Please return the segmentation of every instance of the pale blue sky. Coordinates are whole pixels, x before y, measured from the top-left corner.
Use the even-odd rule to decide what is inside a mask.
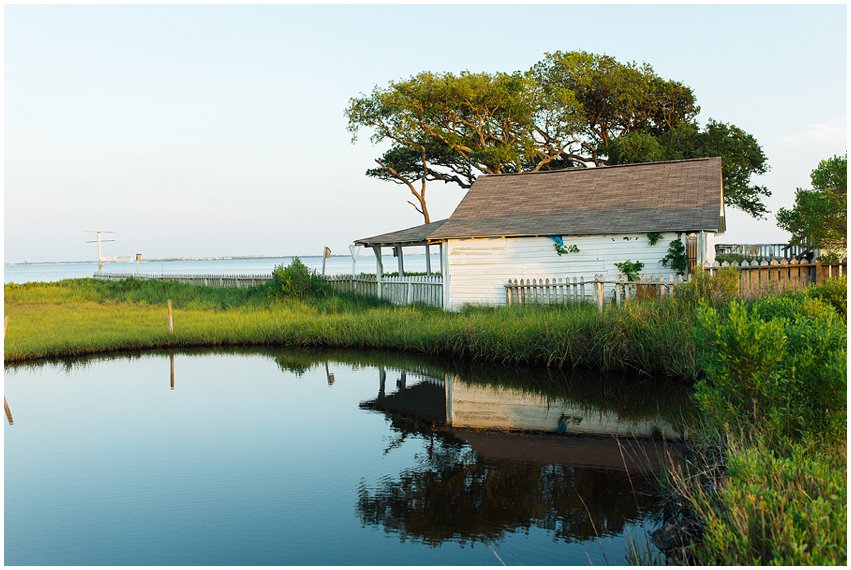
[[[117,230],[117,242],[104,247],[107,255],[143,253],[144,257],[319,254],[325,244],[341,255],[353,239],[421,223],[401,188],[363,176],[378,153],[365,136],[352,146],[343,113],[349,97],[421,71],[527,70],[549,50],[584,50],[652,64],[659,74],[692,86],[702,109],[700,117],[732,122],[758,137],[773,170],[761,179],[775,194],[768,202],[771,211],[792,203],[795,187],[809,185],[809,173],[820,159],[846,151],[846,6],[314,6],[151,6],[6,6],[5,11],[5,261],[90,260],[96,253],[81,229]],[[786,240],[772,218],[761,223],[729,209],[728,232],[719,241],[769,242]],[[433,220],[448,216],[463,195],[460,188],[432,185],[429,201]]]

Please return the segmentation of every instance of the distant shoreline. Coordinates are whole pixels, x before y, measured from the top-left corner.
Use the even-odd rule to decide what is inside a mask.
[[[143,258],[140,262],[163,262],[186,261],[209,261],[232,260],[252,260],[275,259],[284,259],[298,257],[302,259],[315,258],[322,258],[321,255],[297,255],[271,256],[231,256],[209,257],[184,257],[162,258]],[[97,260],[78,260],[74,261],[39,261],[29,262],[25,261],[17,262],[4,262],[4,266],[17,265],[36,265],[59,264],[75,264],[86,263],[97,264]],[[104,265],[115,263],[135,263],[135,260],[130,259],[123,261],[104,261]],[[350,259],[350,255],[338,255],[329,256],[333,258],[343,258]],[[425,254],[406,254],[406,257],[413,257],[420,256],[425,257]]]

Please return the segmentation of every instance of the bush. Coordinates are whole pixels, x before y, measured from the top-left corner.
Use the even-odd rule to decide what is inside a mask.
[[[818,299],[827,304],[833,307],[836,312],[841,316],[844,321],[847,317],[847,277],[843,277],[829,280],[821,284],[809,287],[804,293],[808,297]]]
[[[711,275],[700,267],[696,267],[695,272],[689,277],[688,281],[678,287],[676,294],[687,303],[695,305],[702,301],[714,306],[719,306],[727,303],[738,296],[740,289],[740,275],[739,270],[729,267],[715,271],[715,275]]]
[[[728,479],[716,494],[693,490],[690,498],[703,516],[705,527],[702,544],[697,549],[697,562],[708,565],[845,565],[847,556],[846,545],[847,504],[846,483],[846,456],[843,442],[838,450],[812,450],[809,445],[795,444],[777,449],[772,445],[756,442],[753,447],[731,451],[727,457]]]
[[[710,420],[729,429],[749,424],[777,437],[801,438],[819,433],[835,433],[844,426],[846,394],[846,328],[830,307],[817,300],[798,295],[761,299],[748,306],[735,300],[726,312],[703,304],[698,308],[696,339],[698,361],[707,376],[696,385],[696,397]]]
[[[273,282],[273,287],[276,293],[285,296],[300,297],[316,297],[328,295],[331,290],[330,286],[324,278],[307,268],[299,258],[295,257],[287,267],[276,266],[272,274]]]

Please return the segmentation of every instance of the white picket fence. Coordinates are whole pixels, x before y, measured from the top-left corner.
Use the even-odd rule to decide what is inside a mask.
[[[379,297],[398,305],[408,305],[416,303],[422,303],[432,306],[443,307],[443,285],[442,276],[438,275],[424,276],[401,276],[383,277],[379,285],[376,276],[350,276],[339,275],[325,277],[336,291],[351,292]]]
[[[271,274],[250,274],[220,275],[208,274],[204,275],[196,274],[164,274],[158,275],[135,273],[94,273],[93,278],[108,281],[116,281],[129,278],[144,280],[174,281],[191,284],[218,287],[245,287],[267,283],[271,280]]]
[[[586,280],[584,276],[569,278],[510,279],[505,286],[507,304],[538,304],[595,303],[600,307],[604,301],[611,301],[618,305],[631,298],[665,297],[672,294],[676,285],[684,282],[682,277],[668,278],[643,275],[639,281],[630,281],[620,275],[614,280],[605,280],[602,275],[596,275],[591,279]]]

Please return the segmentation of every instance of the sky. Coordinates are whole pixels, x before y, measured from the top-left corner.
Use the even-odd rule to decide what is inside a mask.
[[[761,222],[728,207],[727,232],[716,241],[728,243],[785,242],[789,235],[774,224],[776,208],[792,206],[796,187],[809,187],[809,174],[821,159],[846,152],[846,6],[710,6],[640,5],[448,6],[135,5],[131,6],[5,6],[4,258],[6,262],[96,259],[96,250],[82,230],[114,230],[116,242],[104,244],[105,256],[130,256],[140,251],[145,258],[257,255],[319,255],[324,245],[343,255],[352,240],[423,223],[401,187],[364,176],[382,150],[362,135],[353,145],[343,112],[350,98],[422,71],[511,71],[528,69],[548,52],[578,50],[608,54],[620,60],[650,63],[659,75],[692,86],[702,110],[698,119],[731,122],[755,136],[767,155],[771,171],[753,180],[770,188],[769,218]],[[464,194],[459,187],[433,184],[428,197],[433,220],[449,216]]]

